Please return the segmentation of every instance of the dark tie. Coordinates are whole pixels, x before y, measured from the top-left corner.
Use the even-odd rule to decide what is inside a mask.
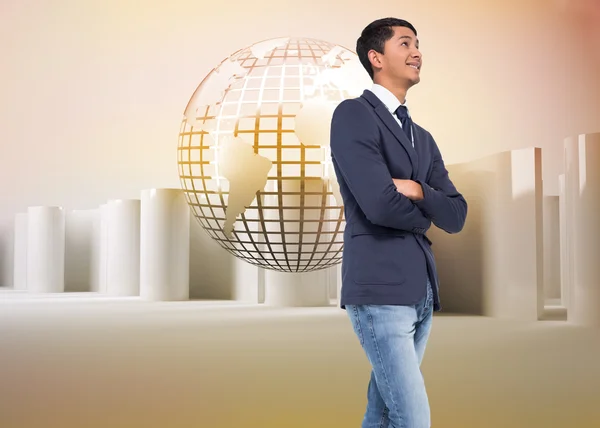
[[[408,114],[408,111],[406,106],[401,105],[396,109],[395,113],[400,120],[403,129],[409,140],[412,144],[412,121]]]

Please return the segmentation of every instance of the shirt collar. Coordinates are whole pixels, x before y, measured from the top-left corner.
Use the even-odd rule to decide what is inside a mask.
[[[401,105],[406,106],[406,101],[402,105],[393,93],[383,86],[378,84],[373,84],[371,90],[382,102],[388,109],[393,115],[397,108]],[[408,114],[410,118],[410,111]]]

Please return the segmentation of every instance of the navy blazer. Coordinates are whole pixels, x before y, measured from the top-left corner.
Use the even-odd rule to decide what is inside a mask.
[[[434,310],[440,312],[439,284],[431,242],[425,234],[432,224],[449,233],[456,233],[462,230],[467,216],[467,202],[451,181],[437,145],[430,133],[415,123],[414,128],[415,148],[383,102],[372,91],[366,90],[360,97],[342,101],[336,108],[332,118],[330,139],[332,160],[344,203],[346,225],[344,235],[340,308],[350,304],[401,305],[415,304],[425,296],[428,274],[433,286]],[[392,179],[411,179],[422,184],[424,199],[414,202],[397,191]]]

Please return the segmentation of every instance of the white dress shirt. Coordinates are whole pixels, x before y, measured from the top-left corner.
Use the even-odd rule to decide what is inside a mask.
[[[378,84],[373,84],[371,90],[382,102],[390,112],[398,124],[402,129],[402,124],[399,118],[395,113],[396,109],[401,105],[406,106],[406,102],[403,104],[401,104],[397,97],[390,91],[386,88]],[[413,148],[414,146],[414,136],[412,132],[411,135]],[[410,112],[407,107],[408,116],[410,117]]]

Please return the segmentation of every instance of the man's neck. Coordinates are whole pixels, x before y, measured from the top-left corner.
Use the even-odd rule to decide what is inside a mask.
[[[395,97],[399,100],[400,104],[404,104],[406,101],[407,88],[399,86],[390,84],[389,82],[383,81],[380,79],[374,79],[374,83],[382,86],[389,90]]]

